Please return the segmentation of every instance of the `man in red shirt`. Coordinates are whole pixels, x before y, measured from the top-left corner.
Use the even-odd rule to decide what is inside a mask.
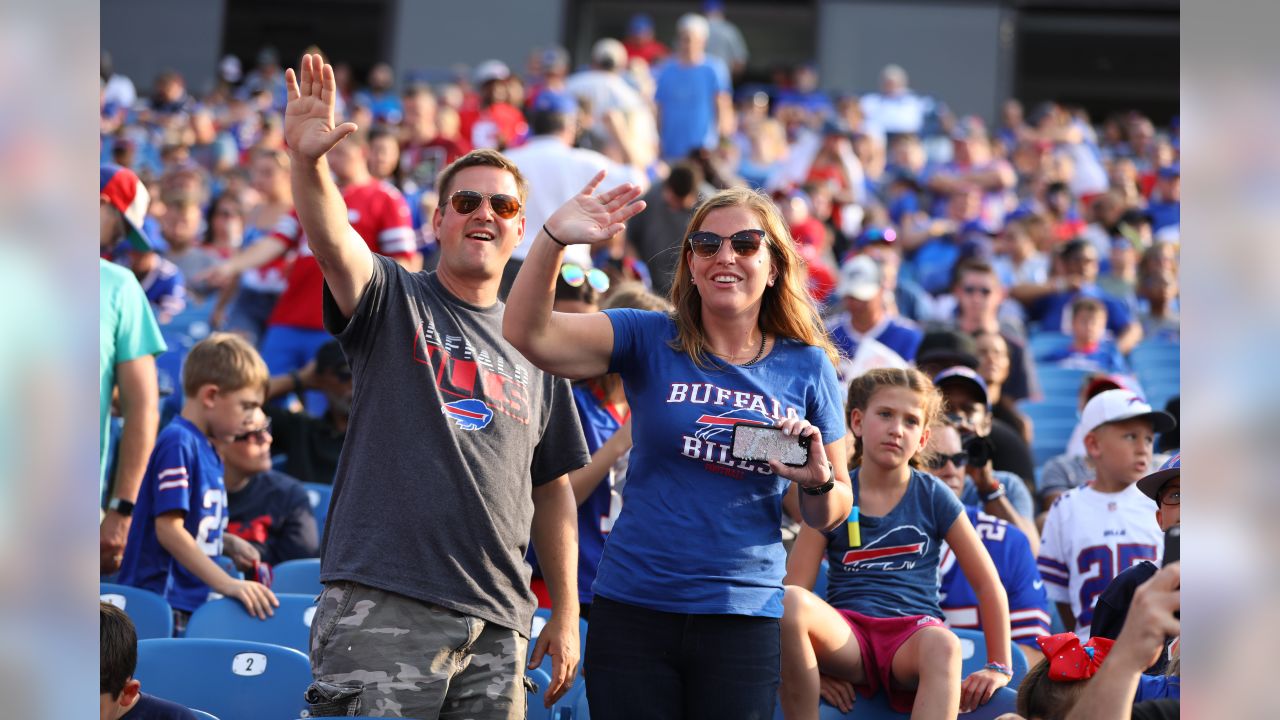
[[[487,148],[502,150],[520,145],[528,135],[528,126],[522,112],[509,102],[507,83],[510,77],[510,69],[499,60],[489,60],[479,64],[474,73],[474,81],[479,90],[479,95],[467,98],[459,112],[462,137],[470,142],[474,149]]]
[[[210,283],[224,282],[248,269],[259,267],[289,253],[293,260],[286,286],[269,318],[260,351],[273,375],[288,373],[304,366],[331,337],[322,325],[322,290],[324,279],[320,268],[310,249],[294,211],[281,219],[271,235],[254,244],[210,274]],[[375,178],[368,172],[368,139],[362,134],[353,134],[328,154],[329,163],[346,205],[351,226],[374,252],[391,257],[411,271],[420,270],[421,258],[418,254],[409,208],[403,196],[393,185]]]
[[[624,46],[627,52],[628,59],[639,57],[643,59],[651,66],[669,54],[669,49],[654,37],[653,20],[646,14],[635,14],[630,20],[626,37],[624,39]]]

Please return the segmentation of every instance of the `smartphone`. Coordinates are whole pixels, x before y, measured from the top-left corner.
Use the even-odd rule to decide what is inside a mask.
[[[730,455],[735,459],[760,461],[775,460],[792,467],[801,467],[808,463],[809,447],[809,438],[802,439],[784,434],[780,428],[747,423],[741,423],[733,425],[733,436]]]
[[[1167,565],[1180,559],[1180,526],[1176,525],[1166,530],[1164,541],[1164,553],[1162,562],[1162,566]]]

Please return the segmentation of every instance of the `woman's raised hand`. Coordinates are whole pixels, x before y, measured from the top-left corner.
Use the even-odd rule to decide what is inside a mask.
[[[625,183],[597,195],[593,194],[606,175],[602,169],[582,190],[554,212],[544,225],[558,242],[565,244],[588,244],[607,240],[623,230],[625,221],[642,211],[646,206],[645,201],[635,201],[641,194],[640,187]]]

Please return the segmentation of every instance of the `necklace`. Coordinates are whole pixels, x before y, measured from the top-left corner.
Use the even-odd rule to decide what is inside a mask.
[[[741,364],[740,366],[743,367],[751,366],[757,363],[763,356],[766,344],[767,335],[763,330],[762,333],[760,346],[755,356],[749,361]]]

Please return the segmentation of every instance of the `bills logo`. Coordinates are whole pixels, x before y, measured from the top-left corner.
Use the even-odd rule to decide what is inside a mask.
[[[842,559],[844,570],[853,572],[874,569],[892,571],[914,568],[928,550],[930,541],[928,535],[915,526],[898,526],[865,547],[846,551]]]
[[[766,426],[773,426],[773,422],[766,414],[749,409],[738,409],[718,415],[703,414],[695,422],[699,426],[694,434],[695,438],[705,441],[714,439],[724,443],[730,442],[734,424],[745,423]]]
[[[445,404],[441,410],[453,419],[461,429],[471,431],[480,430],[489,425],[493,417],[493,411],[483,402],[476,399],[466,399]]]

